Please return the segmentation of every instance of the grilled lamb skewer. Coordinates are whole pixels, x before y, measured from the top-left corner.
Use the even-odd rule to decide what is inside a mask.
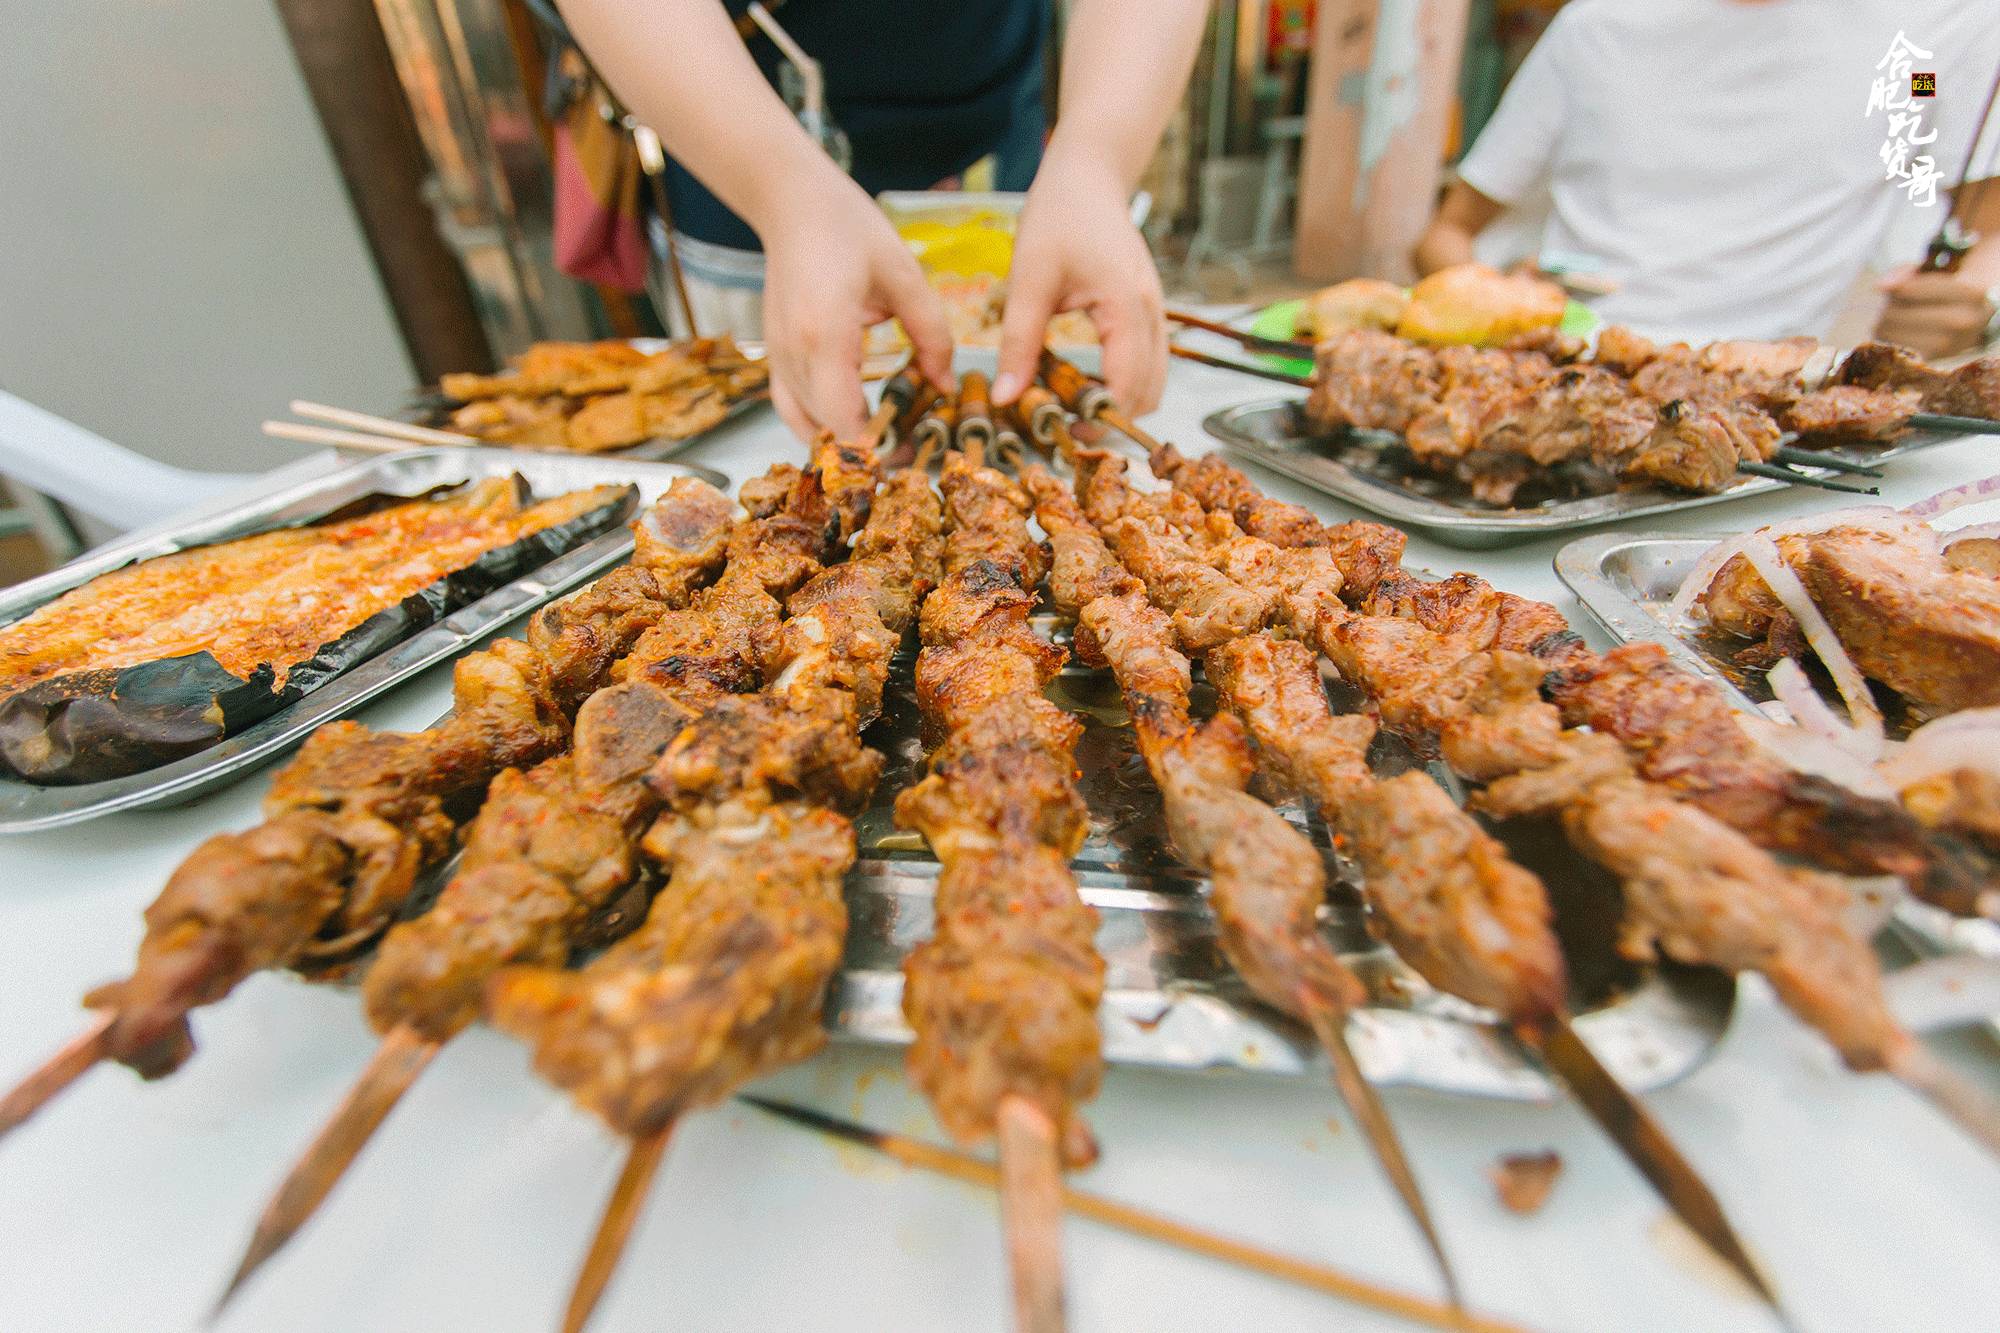
[[[1501,613],[1457,617],[1472,632],[1462,637],[1413,615],[1380,614],[1378,604],[1423,603],[1418,590],[1385,579],[1371,596],[1366,614],[1355,614],[1333,597],[1291,598],[1285,605],[1295,631],[1306,634],[1345,676],[1375,697],[1386,724],[1420,738],[1436,736],[1450,765],[1471,780],[1490,784],[1481,799],[1495,813],[1560,813],[1573,845],[1620,876],[1626,888],[1628,928],[1620,947],[1640,958],[1661,950],[1681,960],[1764,973],[1793,1012],[1825,1036],[1856,1070],[1886,1069],[1922,1093],[1995,1151],[2000,1151],[2000,1114],[1896,1025],[1881,990],[1879,965],[1866,940],[1853,936],[1840,913],[1846,890],[1815,872],[1787,869],[1736,829],[1679,800],[1670,785],[1646,780],[1643,766],[1616,737],[1564,727],[1563,713],[1540,697],[1546,661],[1493,642],[1529,624],[1536,644],[1583,653],[1565,630],[1553,630],[1524,598]],[[1235,569],[1261,568],[1243,560],[1239,543],[1220,545],[1215,558]],[[1465,604],[1447,596],[1429,604],[1434,613]]]
[[[881,758],[860,745],[859,734],[878,708],[891,654],[936,571],[938,508],[922,473],[907,473],[893,481],[857,540],[853,559],[825,571],[794,594],[771,656],[771,678],[761,694],[724,697],[678,734],[648,779],[666,809],[643,840],[646,853],[673,871],[640,928],[579,972],[520,965],[497,973],[487,986],[487,1013],[500,1026],[534,1045],[536,1068],[634,1143],[584,1264],[565,1316],[566,1329],[582,1328],[609,1280],[668,1135],[681,1114],[725,1097],[742,1083],[813,1053],[824,1040],[820,1008],[845,940],[842,876],[854,858],[854,829],[836,810],[864,800],[880,773]]]
[[[928,1096],[942,1125],[963,1143],[997,1135],[1007,1188],[1002,1197],[1018,1328],[1039,1332],[1063,1327],[1060,1237],[1060,1168],[1088,1165],[1097,1149],[1077,1108],[1096,1092],[1102,1068],[1097,1011],[1105,968],[1093,945],[1097,914],[1082,902],[1068,864],[1088,835],[1087,812],[1076,790],[1073,753],[1082,726],[1040,693],[1066,656],[1027,625],[1048,558],[1027,530],[1028,498],[1001,474],[955,452],[945,458],[942,482],[950,519],[945,578],[923,604],[916,690],[925,716],[944,737],[931,753],[928,776],[897,799],[897,821],[922,832],[940,862],[933,935],[905,961],[904,1011],[917,1037],[907,1059],[911,1078]]]
[[[1343,598],[1370,613],[1408,618],[1481,647],[1531,653],[1550,667],[1546,687],[1567,723],[1614,735],[1625,744],[1646,779],[1658,781],[1762,846],[1841,873],[1894,875],[1935,904],[1961,914],[1975,913],[1994,878],[1991,862],[1962,840],[1927,829],[1897,802],[1868,797],[1788,766],[1745,734],[1716,686],[1672,664],[1658,645],[1632,643],[1601,655],[1589,651],[1555,607],[1499,590],[1467,573],[1428,583],[1398,571],[1402,535],[1374,524],[1323,525],[1308,510],[1262,494],[1242,472],[1214,454],[1190,460],[1164,445],[1151,452],[1153,470],[1207,509],[1231,516],[1239,527],[1280,547],[1327,545],[1344,577]]]
[[[1450,1302],[1461,1305],[1455,1275],[1387,1112],[1362,1074],[1344,1035],[1347,1015],[1367,999],[1365,988],[1320,935],[1315,915],[1325,896],[1323,864],[1306,838],[1246,790],[1253,767],[1246,734],[1234,718],[1220,717],[1198,728],[1189,717],[1190,664],[1175,643],[1206,646],[1225,642],[1260,611],[1257,598],[1216,597],[1215,572],[1176,560],[1104,485],[1093,487],[1095,472],[1078,471],[1078,490],[1097,511],[1088,515],[1047,471],[1035,466],[1023,475],[1056,552],[1050,588],[1058,610],[1076,619],[1079,656],[1112,667],[1134,724],[1141,752],[1161,794],[1173,845],[1209,878],[1223,952],[1260,1000],[1308,1024],[1328,1053],[1337,1085],[1431,1250]],[[1115,556],[1092,520],[1103,520],[1118,549]],[[1338,581],[1328,561],[1317,572]]]
[[[384,1040],[377,1056],[273,1196],[218,1309],[305,1224],[438,1048],[478,1017],[485,980],[507,963],[562,962],[579,931],[630,887],[639,871],[638,841],[660,806],[645,779],[663,750],[711,701],[756,686],[781,604],[836,548],[855,488],[872,489],[872,475],[835,450],[822,450],[822,460],[846,491],[827,495],[819,471],[785,470],[791,484],[781,508],[744,517],[729,530],[724,573],[686,607],[666,612],[609,671],[615,682],[593,694],[577,712],[573,748],[530,769],[499,773],[468,833],[462,864],[429,912],[393,927],[383,939],[364,982],[364,1012]]]
[[[378,734],[350,721],[321,727],[273,782],[262,825],[212,837],[191,852],[147,911],[147,930],[133,975],[85,997],[102,1015],[92,1027],[0,1102],[0,1135],[17,1126],[99,1059],[116,1059],[151,1079],[172,1072],[193,1053],[189,1011],[221,999],[256,970],[347,956],[393,921],[423,870],[444,860],[492,778],[507,767],[534,763],[568,744],[571,716],[642,633],[709,580],[719,565],[732,507],[726,497],[701,482],[680,479],[636,525],[635,561],[535,615],[523,640],[503,640],[458,662],[454,670],[455,713],[427,732]]]

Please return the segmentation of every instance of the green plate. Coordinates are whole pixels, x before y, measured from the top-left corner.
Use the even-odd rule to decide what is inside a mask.
[[[1295,337],[1296,319],[1307,303],[1304,297],[1276,303],[1257,311],[1249,325],[1249,331],[1263,337],[1288,340]],[[1569,300],[1559,327],[1562,334],[1587,339],[1599,326],[1601,321],[1589,308],[1574,300]],[[1298,374],[1309,375],[1313,369],[1312,361],[1265,354],[1258,358],[1266,364]]]

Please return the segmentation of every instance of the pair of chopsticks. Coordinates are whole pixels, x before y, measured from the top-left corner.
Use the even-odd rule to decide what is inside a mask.
[[[263,433],[274,438],[368,452],[384,453],[399,452],[413,446],[485,447],[483,441],[468,435],[435,429],[351,410],[295,399],[288,408],[296,416],[330,424],[316,425],[280,420],[267,420],[262,423]]]

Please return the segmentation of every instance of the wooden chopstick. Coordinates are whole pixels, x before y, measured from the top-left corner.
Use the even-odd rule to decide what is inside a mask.
[[[375,453],[397,453],[414,447],[412,442],[377,435],[286,421],[268,420],[262,423],[263,432],[272,437],[307,443]]]
[[[480,441],[471,436],[422,426],[342,408],[301,400],[292,400],[288,409],[297,416],[404,441],[423,444],[464,446],[479,445]]]

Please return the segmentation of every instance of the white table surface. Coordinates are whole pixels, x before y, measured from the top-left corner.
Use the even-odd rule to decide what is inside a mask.
[[[202,1051],[178,1075],[149,1087],[118,1066],[99,1069],[0,1147],[0,1329],[154,1333],[199,1325],[273,1183],[358,1072],[374,1044],[352,995],[264,974],[194,1019]],[[1927,1107],[1885,1078],[1852,1076],[1752,980],[1721,1050],[1698,1074],[1648,1101],[1713,1184],[1806,1330],[1968,1329],[2000,1327],[2000,1168]],[[600,1125],[532,1077],[518,1044],[477,1029],[451,1045],[385,1127],[316,1222],[231,1309],[227,1330],[508,1331],[551,1329],[622,1149]],[[601,1330],[1000,1330],[1005,1324],[1004,1273],[992,1198],[730,1106],[698,1116],[680,1130],[623,1268],[594,1325]],[[1391,1091],[1386,1095],[1476,1308],[1549,1329],[1767,1330],[1773,1323],[1690,1238],[1576,1110]],[[1111,1071],[1090,1114],[1105,1151],[1083,1186],[1412,1290],[1433,1290],[1427,1259],[1328,1086],[1247,1075]],[[147,901],[200,836],[253,822],[265,774],[189,805],[0,841],[0,1082],[10,1082],[77,1028],[81,992],[126,970]],[[1322,1296],[1077,1221],[1066,1238],[1073,1327],[1079,1330],[1317,1330],[1409,1327]],[[938,1134],[891,1052],[845,1047],[768,1080],[762,1090],[916,1135]],[[1558,539],[1498,552],[1457,552],[1413,539],[1409,561],[1442,572],[1464,567],[1581,616],[1550,570]],[[1181,362],[1151,428],[1193,452],[1211,447],[1198,422],[1211,408],[1263,395],[1266,386]],[[1901,502],[1991,470],[2000,440],[1987,437],[1893,462],[1884,496]],[[1497,1204],[1486,1171],[1501,1152],[1556,1148],[1565,1168],[1545,1210],[1521,1219]],[[771,413],[749,416],[688,455],[741,478],[798,449]],[[1686,515],[1661,526],[1712,533],[1840,503],[1840,497],[1797,489]],[[448,702],[448,673],[440,669],[375,703],[360,718],[377,727],[422,727]],[[1942,1043],[1961,1068],[2000,1088],[2000,1058],[1983,1035]],[[1251,468],[1271,492],[1340,519],[1359,512]]]

